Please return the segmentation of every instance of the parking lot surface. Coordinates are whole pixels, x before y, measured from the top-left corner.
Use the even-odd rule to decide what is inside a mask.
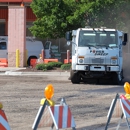
[[[59,104],[62,97],[64,97],[66,101],[66,102],[69,106],[74,117],[76,124],[76,129],[79,130],[104,130],[107,120],[107,115],[112,99],[115,98],[116,93],[123,94],[124,94],[123,86],[110,85],[102,84],[82,84],[84,83],[78,84],[73,84],[68,80],[68,76],[63,76],[60,80],[60,76],[55,75],[51,76],[43,75],[36,76],[38,75],[29,76],[31,75],[12,75],[0,75],[0,100],[3,104],[4,108],[2,109],[4,110],[9,122],[9,124],[12,130],[31,130],[32,128],[33,123],[37,113],[40,106],[40,101],[44,96],[44,90],[47,85],[51,83],[54,87],[54,94],[53,99],[57,105],[58,104]],[[119,119],[112,119],[110,123],[110,129],[113,130],[116,126]],[[38,129],[40,130],[44,129],[49,130],[50,128],[42,128]],[[126,124],[124,128],[127,128]]]

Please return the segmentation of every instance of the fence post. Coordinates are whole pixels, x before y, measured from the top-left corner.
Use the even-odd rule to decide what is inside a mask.
[[[44,49],[43,48],[41,52],[42,58],[43,62],[44,61],[45,55]]]

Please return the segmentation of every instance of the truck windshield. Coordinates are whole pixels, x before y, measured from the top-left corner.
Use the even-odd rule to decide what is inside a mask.
[[[79,42],[78,46],[81,47],[87,47],[85,46],[90,47],[95,47],[99,46],[106,47],[117,47],[117,32],[115,31],[91,31],[81,30],[79,34],[79,40],[78,44]]]

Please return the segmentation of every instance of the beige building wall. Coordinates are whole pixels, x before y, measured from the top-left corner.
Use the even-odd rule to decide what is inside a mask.
[[[9,6],[9,10],[8,8],[9,13],[7,14],[9,14],[8,19],[9,17],[8,24],[8,66],[11,67],[15,67],[16,65],[16,50],[18,49],[20,53],[20,62],[19,67],[24,67],[25,65],[25,47],[26,41],[25,43],[26,31],[26,9],[25,7],[15,6]]]

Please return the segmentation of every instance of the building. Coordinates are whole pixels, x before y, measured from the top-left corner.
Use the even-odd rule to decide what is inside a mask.
[[[0,0],[0,36],[7,35],[8,35],[9,42],[10,42],[8,50],[8,66],[13,67],[15,67],[15,53],[16,49],[19,49],[20,51],[20,67],[24,67],[25,65],[25,44],[25,38],[26,36],[30,36],[31,34],[28,28],[29,27],[33,24],[31,23],[36,20],[36,18],[32,11],[32,10],[30,7],[32,0]],[[61,61],[66,58],[66,55],[67,47],[65,46],[66,42],[63,38],[61,39],[55,39],[57,40],[51,39],[45,39],[44,38],[43,43],[47,40],[51,40],[53,44],[57,45],[61,54]],[[20,24],[23,23],[25,24]]]
[[[18,49],[20,52],[20,67],[24,67],[26,64],[25,57],[26,47],[25,49],[26,33],[26,28],[27,22],[31,22],[35,20],[36,18],[34,14],[33,14],[31,9],[30,8],[30,3],[33,1],[31,0],[0,0],[0,24],[1,30],[0,34],[3,35],[8,35],[8,42],[9,40],[8,47],[8,66],[11,67],[15,67],[16,65],[16,50]]]
[[[8,7],[11,6],[21,6],[21,4],[24,4],[26,7],[26,24],[28,28],[36,18],[32,11],[31,7],[30,9],[30,3],[33,1],[31,0],[0,0],[0,35],[8,35]],[[27,31],[27,35],[29,35],[28,29]]]

